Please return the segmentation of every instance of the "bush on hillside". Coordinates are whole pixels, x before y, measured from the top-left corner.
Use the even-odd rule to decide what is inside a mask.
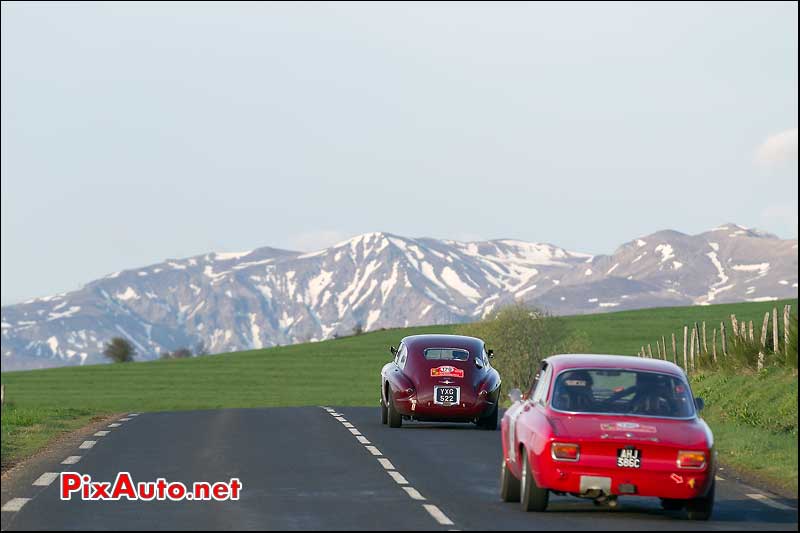
[[[588,342],[585,336],[577,335],[571,332],[565,320],[518,302],[494,312],[479,322],[463,325],[458,328],[458,333],[483,339],[489,348],[494,350],[495,355],[492,364],[501,374],[505,391],[518,388],[524,391],[529,388],[542,359],[557,353],[575,353],[588,350]]]
[[[114,337],[106,345],[103,352],[104,356],[109,359],[114,363],[132,362],[136,354],[132,344],[127,339],[120,337]]]

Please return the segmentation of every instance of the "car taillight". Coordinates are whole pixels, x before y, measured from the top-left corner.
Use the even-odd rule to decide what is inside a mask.
[[[560,461],[578,461],[580,454],[580,448],[578,444],[558,443],[552,443],[551,454],[553,459]]]
[[[706,453],[701,451],[678,451],[677,464],[678,468],[697,469],[701,469],[705,467],[706,463]]]

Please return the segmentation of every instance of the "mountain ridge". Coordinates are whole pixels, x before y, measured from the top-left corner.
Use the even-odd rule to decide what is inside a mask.
[[[728,223],[694,236],[666,229],[625,242],[607,256],[570,251],[556,245],[510,239],[465,242],[430,238],[409,238],[386,232],[368,232],[313,252],[298,252],[266,246],[243,252],[211,252],[180,259],[171,258],[144,267],[119,271],[92,281],[77,290],[2,307],[2,369],[102,362],[102,344],[118,334],[129,338],[144,358],[156,358],[160,352],[203,343],[212,353],[330,338],[351,332],[358,323],[366,330],[424,324],[439,324],[475,320],[513,300],[521,300],[559,314],[576,314],[638,308],[797,297],[797,239],[782,240],[771,234]]]

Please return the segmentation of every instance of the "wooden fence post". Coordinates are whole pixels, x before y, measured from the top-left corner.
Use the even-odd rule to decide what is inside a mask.
[[[787,304],[784,308],[784,352],[783,350],[784,355],[789,355],[790,329],[790,316],[791,306]]]
[[[732,330],[732,334],[734,338],[738,335],[739,331],[738,323],[735,314],[731,314],[730,319],[731,317]]]
[[[653,354],[650,343],[647,344],[648,358],[653,358]]]
[[[695,336],[696,330],[692,327],[690,338],[690,367],[693,372],[695,368]]]
[[[779,335],[778,316],[778,312],[777,307],[773,307],[773,352],[777,354],[780,350],[779,349]]]
[[[747,322],[743,321],[740,324],[740,336],[742,340],[746,341],[747,339],[746,323]]]
[[[676,338],[674,332],[671,335],[672,345],[673,363],[677,365],[677,355],[676,342]]]
[[[724,322],[720,322],[720,326],[721,341],[722,353],[723,357],[727,357],[728,353],[727,352],[727,340],[725,326]]]
[[[717,361],[717,353],[716,344],[717,330],[718,329],[714,328],[712,336],[712,353],[713,361],[716,365]]]
[[[661,342],[662,340],[663,354],[663,358],[664,360],[668,360],[667,351],[667,347],[665,338],[662,334]]]
[[[750,320],[748,324],[748,335],[750,342],[754,342],[754,324],[752,320]]]
[[[687,373],[689,371],[688,362],[687,344],[688,338],[687,340],[688,332],[688,326],[684,326],[683,335],[683,355],[684,369]]]
[[[707,342],[706,323],[704,320],[702,323],[702,327],[703,347],[704,351],[707,355],[709,353],[708,348]]]

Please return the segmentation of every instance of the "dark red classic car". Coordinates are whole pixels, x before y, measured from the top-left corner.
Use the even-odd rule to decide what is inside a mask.
[[[661,497],[662,507],[669,510],[687,509],[690,519],[708,520],[714,505],[716,459],[713,436],[708,426],[697,414],[704,402],[693,397],[684,372],[676,365],[660,360],[622,356],[588,355],[559,355],[545,359],[530,390],[524,395],[516,388],[510,395],[514,403],[504,414],[501,424],[504,459],[501,466],[501,498],[506,501],[519,501],[524,511],[545,511],[551,492],[593,499],[595,503],[615,506],[619,495]]]
[[[446,335],[416,335],[403,338],[398,349],[389,348],[395,359],[384,366],[381,372],[381,421],[391,427],[401,427],[403,420],[454,422],[474,422],[480,427],[493,430],[497,429],[498,409],[501,381],[499,374],[491,365],[492,351],[487,351],[481,339],[466,336]]]

